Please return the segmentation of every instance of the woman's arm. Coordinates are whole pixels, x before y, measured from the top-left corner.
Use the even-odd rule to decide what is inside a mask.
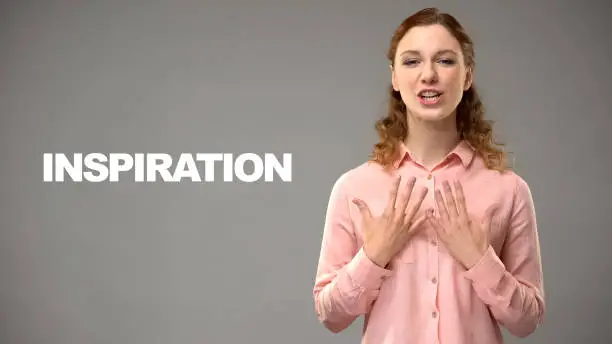
[[[529,187],[525,181],[517,176],[517,183],[513,197],[513,207],[510,219],[508,235],[499,258],[490,246],[480,261],[465,273],[465,277],[471,280],[474,288],[479,297],[488,305],[493,315],[501,325],[508,329],[510,333],[519,337],[525,337],[533,332],[544,319],[545,310],[544,287],[539,244],[534,204]]]
[[[316,314],[320,322],[331,331],[337,333],[348,327],[359,316],[367,312],[376,298],[383,280],[391,272],[372,262],[365,254],[362,247],[358,247],[358,242],[356,238],[349,208],[351,200],[347,196],[344,183],[346,174],[337,180],[332,189],[327,209],[323,234],[319,261],[313,290]]]

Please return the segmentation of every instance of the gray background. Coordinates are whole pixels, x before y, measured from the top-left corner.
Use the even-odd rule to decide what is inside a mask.
[[[147,343],[359,343],[361,320],[336,337],[316,322],[311,294],[330,186],[341,173],[365,160],[375,140],[373,121],[385,112],[385,92],[389,79],[385,53],[391,33],[404,17],[425,6],[435,5],[454,14],[472,34],[477,48],[477,82],[500,139],[514,152],[516,169],[531,185],[538,213],[548,306],[547,323],[524,343],[610,343],[611,230],[610,97],[610,41],[603,2],[482,1],[219,1],[215,3],[194,0],[157,2],[91,1],[4,1],[0,7],[1,208],[0,213],[0,344]],[[42,182],[42,152],[165,152],[293,153],[293,183],[190,183],[46,184]]]

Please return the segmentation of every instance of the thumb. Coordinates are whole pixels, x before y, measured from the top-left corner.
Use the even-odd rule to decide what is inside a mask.
[[[428,222],[428,215],[424,214],[413,220],[409,222],[408,223],[409,227],[408,231],[411,235],[413,234],[417,234],[415,233],[426,226],[422,226],[427,220]]]
[[[352,202],[357,206],[363,219],[366,223],[370,221],[372,217],[371,213],[368,206],[365,203],[365,202],[360,199],[356,198],[354,198]]]
[[[486,239],[490,239],[489,238],[494,211],[493,209],[490,209],[485,212],[485,216],[484,217],[481,221],[481,227]]]

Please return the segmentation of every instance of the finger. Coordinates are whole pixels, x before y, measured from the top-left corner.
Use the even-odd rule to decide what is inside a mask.
[[[419,191],[416,198],[413,199],[413,204],[406,210],[406,214],[405,221],[408,222],[412,221],[413,218],[420,208],[428,192],[428,188],[422,187]]]
[[[422,215],[416,219],[407,223],[404,229],[404,235],[406,235],[408,239],[413,237],[424,230],[425,230],[426,226],[422,225],[427,221],[427,214]]]
[[[437,218],[435,218],[432,211],[428,211],[426,215],[426,220],[430,225],[437,233],[440,237],[444,237],[446,233],[446,232],[443,226],[442,226]]]
[[[423,228],[422,224],[426,222],[428,214],[424,214],[419,217],[415,220],[409,222],[408,227],[408,231],[411,235]]]
[[[449,214],[450,217],[454,218],[458,216],[457,206],[454,197],[450,184],[448,181],[444,181],[443,186],[444,194],[447,206],[447,210]]]
[[[404,218],[410,200],[413,192],[414,186],[416,182],[416,177],[411,177],[405,186],[405,190],[399,200],[396,209],[396,220],[400,220]]]
[[[456,204],[459,218],[463,221],[467,223],[469,219],[467,207],[465,197],[461,183],[457,180],[455,180],[454,184],[456,196]]]
[[[357,206],[361,215],[362,219],[365,223],[367,223],[372,219],[372,215],[370,211],[368,206],[365,203],[365,202],[359,199],[355,198],[352,202]]]
[[[441,191],[438,189],[436,189],[435,194],[435,199],[440,216],[444,221],[448,221],[449,220],[449,216]]]
[[[383,213],[387,216],[391,216],[394,212],[398,192],[400,183],[401,181],[401,175],[400,177],[399,175],[395,177],[394,182],[389,193],[389,196],[387,205]]]

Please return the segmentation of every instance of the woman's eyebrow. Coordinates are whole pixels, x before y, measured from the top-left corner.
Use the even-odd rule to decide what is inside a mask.
[[[405,55],[415,55],[420,56],[421,54],[419,51],[415,50],[405,50],[399,55],[403,57]],[[457,54],[454,50],[450,49],[443,49],[439,51],[434,55],[436,56],[444,54],[450,54],[457,55]]]

